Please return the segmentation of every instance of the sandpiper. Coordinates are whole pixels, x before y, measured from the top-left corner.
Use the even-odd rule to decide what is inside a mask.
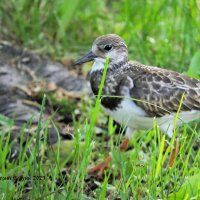
[[[171,138],[173,134],[175,117],[181,103],[181,106],[177,123],[177,126],[200,118],[200,81],[177,72],[146,65],[136,62],[129,61],[128,56],[128,49],[126,44],[122,38],[114,34],[108,34],[97,38],[93,43],[91,51],[78,60],[75,64],[79,65],[86,62],[94,61],[90,75],[90,81],[92,90],[95,95],[97,95],[102,77],[103,72],[105,65],[106,57],[109,56],[109,63],[106,76],[101,102],[103,109],[119,123],[127,126],[125,137],[129,139],[133,136],[135,129],[149,129],[153,127],[155,118],[157,124],[162,132],[166,133]],[[119,96],[123,97],[125,98],[119,98]]]

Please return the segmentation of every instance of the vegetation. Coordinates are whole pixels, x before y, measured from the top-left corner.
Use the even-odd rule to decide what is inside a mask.
[[[62,141],[57,130],[59,140],[56,145],[49,147],[47,143],[49,123],[53,123],[51,118],[43,122],[42,117],[47,100],[44,95],[40,113],[41,118],[34,135],[22,149],[22,144],[26,129],[30,127],[31,120],[24,125],[20,133],[21,138],[20,143],[19,158],[11,162],[8,158],[11,152],[10,136],[4,133],[13,126],[13,120],[0,115],[0,123],[3,128],[0,137],[0,198],[6,199],[95,199],[200,199],[200,131],[199,120],[190,124],[186,124],[173,132],[174,136],[171,140],[163,135],[155,126],[153,130],[139,131],[131,142],[131,149],[123,153],[118,153],[119,142],[124,132],[124,127],[117,127],[110,117],[107,124],[107,117],[100,110],[99,100],[101,95],[101,89],[95,102],[89,99],[83,100],[78,105],[83,116],[78,120],[74,119],[73,125],[74,129],[74,141]],[[127,0],[114,1],[104,0],[89,1],[83,0],[34,0],[30,1],[24,0],[12,1],[0,0],[0,36],[5,39],[22,45],[27,48],[43,54],[48,54],[55,59],[75,59],[89,50],[94,39],[98,36],[108,33],[115,33],[121,35],[125,40],[129,48],[130,59],[134,59],[143,63],[172,69],[199,78],[200,74],[200,55],[199,51],[200,37],[200,2],[196,0],[139,0],[135,1]],[[110,151],[113,155],[112,168],[108,170],[102,178],[92,177],[87,174],[88,167],[92,162],[99,163]],[[180,147],[179,155],[176,159],[173,167],[169,168],[169,159],[172,152],[174,137],[176,137]],[[76,104],[70,101],[66,102],[62,100],[60,105],[66,108],[61,110],[62,114],[69,106],[70,111],[74,111]],[[169,142],[169,146],[163,154],[164,140]],[[98,137],[95,133],[101,128],[102,137]],[[55,108],[57,102],[54,96],[51,96]],[[29,157],[25,153],[33,147]],[[6,177],[10,177],[15,180],[2,180]],[[83,70],[88,71],[90,63]],[[109,140],[105,139],[109,136]]]

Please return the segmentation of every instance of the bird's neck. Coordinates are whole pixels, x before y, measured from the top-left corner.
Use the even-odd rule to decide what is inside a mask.
[[[110,71],[114,71],[118,69],[126,67],[128,64],[128,59],[126,58],[122,58],[124,59],[116,60],[110,60],[108,67],[108,72]],[[96,58],[94,63],[92,67],[91,73],[95,72],[98,73],[103,73],[103,71],[105,67],[106,59],[100,58]]]
[[[103,60],[95,60],[95,61],[92,68],[90,75],[90,81],[92,90],[95,95],[99,94],[98,93],[99,88],[102,78],[104,70],[105,64],[106,63],[101,61]],[[112,85],[110,85],[110,81],[115,74],[121,74],[122,70],[123,72],[125,68],[128,67],[128,60],[121,60],[120,62],[116,63],[110,62],[107,70],[106,79],[104,84],[104,88],[108,88],[108,91],[110,91],[110,87],[112,87]],[[105,93],[105,91],[102,92]]]

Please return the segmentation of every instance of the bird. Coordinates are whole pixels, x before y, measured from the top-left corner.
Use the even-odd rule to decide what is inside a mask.
[[[91,69],[90,76],[90,83],[94,96],[98,94],[99,89],[105,67],[106,59],[109,58],[109,62],[106,74],[106,78],[104,84],[102,92],[101,104],[103,109],[109,115],[118,123],[127,127],[125,135],[125,140],[120,148],[122,151],[126,149],[130,139],[132,139],[136,130],[141,129],[150,129],[154,127],[155,122],[162,132],[167,134],[171,138],[174,131],[174,122],[177,118],[176,124],[177,128],[183,124],[200,118],[200,81],[194,78],[192,78],[178,72],[158,67],[150,66],[134,61],[130,61],[128,55],[128,48],[124,40],[119,36],[115,34],[108,34],[99,37],[94,40],[91,50],[81,58],[77,60],[74,64],[77,65],[92,61],[94,62]],[[107,162],[110,162],[111,157],[108,157]]]

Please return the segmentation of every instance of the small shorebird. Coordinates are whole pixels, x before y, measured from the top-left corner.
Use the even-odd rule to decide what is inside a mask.
[[[147,129],[152,128],[155,120],[161,131],[165,133],[171,138],[173,134],[175,117],[180,105],[180,109],[176,125],[179,126],[184,123],[200,118],[200,81],[189,77],[177,72],[141,64],[141,63],[128,61],[128,49],[123,39],[114,34],[108,34],[97,38],[93,43],[91,51],[78,60],[74,65],[79,65],[86,62],[94,61],[90,75],[90,81],[92,90],[95,95],[97,95],[102,77],[107,55],[109,58],[109,63],[107,71],[106,78],[102,94],[101,102],[103,109],[119,123],[127,126],[125,137],[127,138],[121,148],[122,150],[126,148],[128,144],[128,140],[132,137],[135,129]],[[119,98],[119,96],[123,97],[125,98]]]

